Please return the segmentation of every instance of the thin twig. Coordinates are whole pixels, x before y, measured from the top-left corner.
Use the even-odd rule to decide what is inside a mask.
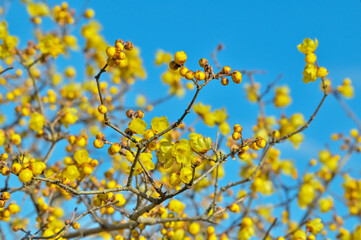
[[[93,190],[85,191],[77,190],[65,184],[64,184],[59,180],[54,180],[46,178],[39,177],[37,176],[38,177],[33,177],[33,180],[35,180],[47,182],[54,184],[75,195],[88,195],[103,194],[111,192],[131,191],[129,192],[131,192],[142,197],[151,202],[156,202],[157,200],[152,197],[149,197],[143,192],[130,186],[124,187],[120,187],[108,189],[97,190]]]
[[[361,130],[361,122],[354,112],[349,108],[343,99],[342,99],[337,91],[334,91],[332,92],[335,97],[338,101],[342,107],[346,112],[346,113],[356,124],[360,132]]]
[[[5,69],[0,72],[0,76],[1,75],[7,71],[15,68],[13,67],[9,67]]]
[[[133,178],[134,173],[137,162],[138,162],[140,153],[144,151],[144,148],[140,149],[139,147],[137,151],[137,152],[132,164],[128,178],[126,186],[131,186],[131,185]]]
[[[310,126],[311,123],[316,116],[323,103],[327,96],[327,93],[325,93],[322,98],[316,109],[307,122],[301,127],[297,130],[293,132],[282,137],[281,137],[274,139],[274,142],[277,143],[287,139],[298,133],[299,133],[303,131]]]
[[[266,240],[268,236],[270,233],[270,232],[275,225],[277,221],[277,218],[275,218],[272,223],[270,227],[268,229],[264,237],[263,236],[263,240]]]
[[[116,131],[121,134],[125,137],[129,139],[139,147],[139,143],[133,138],[127,134],[111,123],[107,113],[104,113],[104,123],[115,130]],[[100,78],[103,73],[106,72],[106,68],[108,67],[108,64],[105,64],[104,66],[98,73],[95,77],[95,78],[97,85],[98,93],[101,105],[104,105],[104,100],[100,85]]]

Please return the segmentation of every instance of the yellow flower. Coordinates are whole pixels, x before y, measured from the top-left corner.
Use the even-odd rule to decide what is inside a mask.
[[[19,134],[15,134],[15,133],[11,135],[10,138],[11,142],[16,145],[19,145],[21,142],[21,136]]]
[[[241,227],[238,233],[238,240],[247,240],[251,238],[255,233],[253,226],[253,222],[251,218],[247,217],[246,216],[243,220],[242,218]]]
[[[311,81],[313,82],[316,81],[317,77],[317,72],[318,70],[316,66],[312,64],[306,64],[306,65],[303,72],[303,82],[308,83]]]
[[[130,151],[126,151],[125,157],[129,162],[133,162],[134,161],[134,157],[131,153]]]
[[[290,90],[289,89],[287,86],[283,86],[281,87],[277,87],[275,90],[276,94],[274,99],[274,103],[276,107],[284,107],[288,106],[291,102],[292,100],[290,96],[289,95]]]
[[[294,114],[290,117],[290,121],[293,126],[295,127],[299,127],[304,125],[305,123],[304,116],[300,113],[296,113]]]
[[[64,170],[62,174],[63,176],[63,178],[67,178],[71,181],[73,181],[79,177],[80,175],[80,173],[77,166],[75,165],[71,165],[67,166]]]
[[[51,34],[49,34],[40,38],[39,45],[40,51],[44,54],[48,54],[55,58],[55,56],[56,58],[59,54],[64,53],[64,47],[59,38]]]
[[[209,105],[204,105],[200,102],[201,103],[194,104],[193,108],[194,112],[202,116],[205,115],[205,114],[210,112],[211,106]]]
[[[273,193],[273,186],[271,181],[266,179],[260,178],[262,177],[256,177],[251,185],[251,189],[254,191],[259,192],[265,195],[269,195]]]
[[[247,93],[247,97],[250,102],[252,102],[252,103],[257,101],[259,88],[260,88],[260,84],[255,84],[249,85],[251,84],[246,84],[245,87]]]
[[[180,52],[176,52],[174,56],[174,61],[178,64],[182,65],[186,62],[187,58],[187,56],[185,52],[183,51],[178,51]]]
[[[187,167],[183,167],[180,172],[180,177],[181,181],[187,184],[190,183],[190,182],[192,178],[192,173],[193,173],[192,169],[191,169]]]
[[[41,131],[45,123],[45,118],[42,114],[35,112],[36,113],[32,113],[30,118],[29,125],[29,129],[31,129],[37,132]]]
[[[298,149],[300,144],[301,143],[302,143],[304,139],[304,135],[302,133],[298,133],[293,135],[289,138],[289,140],[293,145],[295,149]]]
[[[154,117],[151,122],[151,127],[155,134],[159,133],[163,131],[169,127],[169,123],[167,119],[168,118],[164,116],[162,117]]]
[[[222,134],[225,135],[229,134],[231,130],[229,124],[227,122],[223,122],[219,125],[219,129]]]
[[[86,9],[86,11],[84,13],[85,18],[90,19],[88,18],[93,18],[95,14],[95,13],[93,9]]]
[[[16,213],[20,212],[20,207],[16,204],[13,203],[9,204],[7,208],[8,208],[11,214],[18,214]]]
[[[214,114],[210,112],[207,113],[203,115],[203,120],[206,125],[212,127],[214,126],[216,122],[216,118]]]
[[[40,17],[49,15],[50,12],[48,7],[47,4],[39,2],[40,3],[36,3],[30,2],[27,7],[27,10],[30,16],[35,17]]]
[[[178,71],[174,71],[170,69],[168,69],[168,71],[162,74],[162,81],[167,84],[171,87],[169,91],[170,94],[174,94],[178,96],[182,96],[184,93],[184,89],[182,84],[180,80],[181,80],[181,76]]]
[[[114,197],[115,197],[115,201],[120,201],[114,205],[118,206],[116,207],[120,207],[124,205],[126,201],[126,200],[123,195],[119,193],[120,194],[115,194]]]
[[[220,109],[218,109],[213,112],[213,114],[215,118],[215,122],[219,124],[225,121],[228,117],[227,112],[226,114],[226,109],[224,108]]]
[[[282,169],[283,173],[286,175],[290,175],[292,174],[292,170],[294,170],[293,162],[290,160],[284,160],[280,162],[280,169]]]
[[[300,229],[296,231],[292,236],[292,240],[306,240],[306,233],[302,230]]]
[[[3,44],[1,45],[0,46],[0,57],[1,59],[5,59],[9,57],[13,56],[13,50],[14,50],[16,46],[18,41],[16,37],[12,36],[6,35],[3,40]]]
[[[303,184],[300,189],[298,199],[298,203],[301,208],[305,208],[307,206],[311,203],[315,196],[315,186],[311,185],[313,184],[305,183],[307,184]]]
[[[198,234],[201,228],[199,224],[200,223],[194,222],[193,222],[189,225],[188,229],[189,233],[194,236]]]
[[[172,155],[175,157],[177,162],[186,164],[189,163],[190,159],[189,156],[191,152],[191,150],[188,141],[185,139],[181,139],[178,143],[174,144],[172,151]]]
[[[30,169],[33,173],[33,175],[40,175],[46,167],[46,164],[44,162],[36,161],[38,162],[34,162],[30,164]]]
[[[79,149],[81,150],[77,150],[74,154],[74,159],[77,163],[78,165],[82,165],[81,164],[90,162],[89,153],[84,149]]]
[[[72,48],[70,49],[76,50],[78,49],[77,40],[78,39],[74,36],[70,35],[67,35],[63,37],[63,40],[66,46]]]
[[[361,239],[361,225],[359,224],[354,231],[352,236],[354,237],[352,239],[354,240]]]
[[[178,213],[184,212],[183,211],[185,207],[185,204],[184,204],[178,200],[174,199],[170,200],[170,201],[168,205],[168,209],[173,212]]]
[[[326,198],[321,198],[319,202],[320,210],[322,212],[326,212],[330,211],[333,206],[333,199],[330,197]]]
[[[311,53],[307,54],[305,58],[305,62],[308,64],[314,64],[316,62],[317,58],[317,57],[314,53]]]
[[[3,22],[0,22],[0,39],[3,39],[8,35],[7,24],[5,21],[1,21]]]
[[[325,163],[332,157],[331,153],[327,150],[323,150],[319,151],[319,158],[320,162]]]
[[[326,68],[324,67],[320,67],[319,69],[318,67],[317,75],[318,77],[323,78],[327,76],[328,74],[328,72]]]
[[[20,181],[23,183],[25,183],[30,182],[33,177],[33,172],[32,174],[31,170],[27,169],[25,169],[21,171],[18,176]]]
[[[314,41],[309,38],[307,38],[303,40],[303,43],[298,45],[297,47],[299,51],[305,54],[314,53],[318,45],[318,41],[316,38],[315,41]]]
[[[306,226],[307,230],[313,234],[317,234],[322,230],[324,225],[322,223],[320,218],[317,218],[313,220],[307,223],[306,222]]]
[[[200,134],[195,133],[191,133],[188,137],[190,138],[189,143],[189,144],[193,151],[203,154],[207,152],[211,149],[211,140],[209,137],[207,138],[202,137]]]
[[[143,135],[145,130],[147,126],[146,122],[143,120],[139,118],[135,118],[128,124],[128,128],[137,134]]]
[[[352,85],[351,84],[351,80],[349,78],[345,78],[347,79],[344,79],[343,84],[337,87],[337,89],[344,97],[348,98],[352,98],[354,95],[354,89]]]
[[[169,159],[172,158],[172,153],[173,145],[172,143],[165,140],[160,142],[160,146],[159,150],[157,154],[158,159],[160,162],[164,162]]]
[[[6,138],[5,137],[5,133],[1,128],[0,130],[0,146],[2,146],[5,142]]]
[[[161,50],[158,50],[156,53],[155,63],[156,65],[167,64],[172,60],[172,57],[170,53],[167,53]]]
[[[60,120],[66,128],[68,128],[68,124],[73,124],[78,120],[78,116],[76,115],[77,111],[77,109],[75,108],[68,108],[64,110]]]
[[[169,179],[169,183],[171,186],[175,186],[179,185],[181,181],[180,176],[180,174],[178,173],[172,173]]]
[[[137,107],[143,107],[145,106],[147,101],[146,100],[145,96],[140,94],[139,94],[136,99],[136,103]]]
[[[153,157],[151,153],[141,153],[139,157],[139,158],[143,164],[146,170],[151,170],[155,169],[155,165],[152,161],[152,157]]]
[[[152,157],[153,157],[151,153],[141,153],[139,156],[139,161],[141,161],[144,167],[147,171],[155,169],[155,165],[152,161]],[[138,162],[136,165],[134,174],[137,175],[144,171],[143,170],[142,166]],[[132,156],[130,152],[126,152],[126,159],[131,162],[135,161],[134,160],[134,157]]]

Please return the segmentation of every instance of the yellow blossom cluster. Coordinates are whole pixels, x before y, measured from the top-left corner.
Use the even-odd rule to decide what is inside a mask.
[[[342,177],[344,177],[343,187],[345,192],[344,193],[344,198],[346,199],[349,210],[351,215],[356,215],[360,214],[361,210],[361,180],[357,180],[346,174]]]
[[[47,34],[49,35],[42,36],[39,41],[39,48],[42,54],[48,54],[52,56],[52,57],[56,57],[60,54],[63,54],[65,49],[63,44],[60,39],[56,36],[52,34]]]
[[[241,223],[241,227],[238,233],[238,240],[246,240],[251,239],[252,236],[255,235],[255,232],[253,224],[254,224],[251,218],[250,217],[246,217],[242,219]]]
[[[209,105],[204,105],[204,104],[200,102],[196,104],[194,104],[193,108],[194,112],[200,116],[203,120],[204,123],[208,126],[212,127],[216,125],[219,127],[219,131],[224,135],[226,135],[230,133],[230,127],[228,123],[226,121],[228,117],[227,113],[225,108],[219,109],[217,109],[212,112],[211,110],[211,106]]]
[[[68,3],[66,2],[64,2],[60,5],[56,5],[53,9],[53,16],[55,21],[60,25],[73,24],[75,20],[74,17],[75,11],[74,9],[70,9]]]
[[[247,97],[248,100],[253,103],[256,102],[257,102],[258,98],[258,94],[259,94],[258,92],[260,88],[261,87],[259,83],[254,83],[256,84],[245,84],[245,86]]]
[[[271,148],[267,157],[266,162],[270,164],[273,171],[277,174],[278,174],[281,172],[286,175],[291,175],[295,177],[297,177],[297,170],[291,160],[281,160],[280,158],[280,154],[281,154],[280,150],[273,148]]]
[[[292,100],[289,94],[290,94],[290,89],[286,86],[280,86],[282,87],[277,87],[275,88],[275,92],[274,105],[279,108],[283,107],[287,107],[291,102]]]
[[[309,83],[310,81],[315,82],[318,77],[323,78],[324,78],[328,75],[328,71],[323,67],[318,67],[317,61],[317,58],[314,52],[315,52],[318,45],[318,41],[317,39],[313,40],[309,38],[305,38],[302,43],[297,46],[298,50],[306,55],[305,59],[306,65],[304,69],[303,76],[303,80],[305,83]]]
[[[155,59],[155,64],[158,65],[165,64],[169,64],[169,63],[172,59],[172,55],[169,53],[165,52],[161,50],[159,50],[156,52]]]
[[[18,43],[17,37],[9,35],[8,30],[7,24],[5,21],[1,21],[3,22],[0,22],[0,39],[1,43],[0,46],[0,59],[4,60],[9,64],[11,64],[14,58],[15,52],[16,54],[15,49]]]
[[[354,89],[352,85],[351,84],[351,79],[347,78],[346,77],[343,81],[342,85],[338,86],[337,89],[341,94],[347,98],[352,98],[354,95]]]
[[[298,204],[301,208],[305,208],[306,207],[312,202],[316,195],[317,191],[318,190],[322,190],[322,186],[319,180],[316,179],[314,174],[310,173],[304,175],[303,183],[300,187],[298,197]]]
[[[300,113],[295,113],[289,118],[288,118],[284,116],[279,120],[279,124],[280,128],[279,129],[276,133],[280,137],[282,137],[289,134],[294,132],[304,125],[305,123],[304,116]],[[302,143],[304,139],[304,135],[301,133],[297,133],[288,138],[288,140],[292,143],[295,148],[299,148],[300,143]]]
[[[4,221],[6,222],[10,221],[11,216],[16,214],[20,212],[20,208],[17,204],[13,203],[9,203],[10,197],[11,199],[11,194],[8,192],[5,191],[1,193],[0,198],[0,221]]]

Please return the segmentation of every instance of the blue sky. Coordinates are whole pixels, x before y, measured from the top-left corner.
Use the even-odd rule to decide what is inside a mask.
[[[132,41],[135,45],[140,47],[148,77],[147,81],[137,83],[132,90],[130,100],[139,92],[153,100],[165,95],[168,90],[161,82],[160,75],[166,69],[154,66],[154,54],[159,48],[172,53],[182,50],[188,54],[187,67],[198,70],[198,60],[203,57],[210,59],[210,54],[219,43],[224,43],[225,49],[217,55],[220,63],[235,69],[255,69],[266,70],[268,74],[256,76],[256,80],[266,85],[282,73],[283,77],[279,84],[290,86],[293,104],[285,110],[276,110],[272,108],[265,112],[278,116],[282,113],[289,115],[298,112],[304,113],[306,119],[311,115],[322,97],[319,81],[307,84],[302,82],[302,73],[304,66],[304,55],[299,52],[296,47],[305,38],[318,38],[319,44],[316,54],[320,65],[326,67],[330,72],[329,76],[334,86],[340,85],[344,78],[350,77],[355,87],[355,98],[346,101],[360,117],[361,115],[359,91],[361,87],[361,1],[353,0],[314,0],[292,1],[283,0],[261,1],[98,1],[92,0],[87,5],[96,11],[95,17],[103,26],[102,34],[111,45],[118,38]],[[283,158],[295,159],[301,170],[311,157],[316,157],[319,149],[330,143],[330,134],[336,132],[348,133],[355,125],[345,114],[333,97],[329,96],[310,128],[305,131],[306,139],[298,151],[293,150],[290,144],[281,145]],[[216,108],[227,107],[230,124],[241,123],[251,135],[250,129],[255,122],[258,109],[256,105],[250,105],[246,100],[243,86],[231,84],[225,87],[214,81],[201,92],[199,100]],[[25,17],[25,8],[17,1],[5,5],[3,0],[0,4],[9,7],[5,18],[9,23],[10,34],[20,36],[22,46],[32,37],[30,25]],[[171,121],[175,121],[183,111],[193,93],[189,93],[182,99],[175,98],[166,104],[160,106],[153,116],[167,115]],[[63,67],[73,64],[79,68],[83,66],[82,58],[76,56],[71,59],[65,59]],[[85,1],[72,1],[70,6],[79,12]],[[200,128],[211,137],[216,137],[216,129]],[[356,163],[354,157],[346,168]],[[52,5],[61,1],[48,1]],[[196,115],[190,114],[189,119],[194,119]],[[73,34],[79,34],[78,30]]]

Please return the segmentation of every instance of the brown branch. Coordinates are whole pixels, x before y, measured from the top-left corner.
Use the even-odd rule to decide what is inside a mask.
[[[53,141],[51,144],[51,146],[47,153],[46,154],[43,160],[43,162],[46,164],[47,163],[55,148],[56,142],[57,141]]]
[[[293,132],[282,137],[277,138],[272,141],[275,143],[277,143],[287,139],[298,133],[302,132],[303,131],[307,128],[308,128],[311,123],[316,116],[323,103],[326,98],[328,94],[325,91],[323,97],[321,100],[316,109],[307,122],[301,127],[297,130]]]
[[[129,139],[139,147],[140,147],[138,141],[137,141],[133,138],[127,134],[111,123],[107,113],[104,113],[104,119],[105,125],[109,126],[110,127],[125,137]],[[98,73],[95,77],[95,78],[97,85],[98,93],[100,101],[100,104],[104,105],[104,100],[103,95],[101,91],[100,84],[100,78],[103,73],[106,72],[106,68],[108,67],[108,64],[105,64],[104,66]]]
[[[100,225],[104,224],[104,222],[96,215],[95,211],[91,211],[90,213],[91,213],[95,221]],[[92,209],[90,205],[88,203],[84,197],[80,196],[80,198],[82,201],[86,206],[88,211],[90,211]]]
[[[47,182],[54,184],[75,195],[88,195],[103,194],[111,192],[131,191],[129,192],[131,192],[142,197],[151,202],[156,202],[157,200],[152,197],[148,197],[145,193],[137,189],[130,186],[113,188],[109,189],[96,190],[84,191],[77,190],[65,184],[64,184],[59,180],[55,180],[39,177],[33,177],[33,180],[35,180]]]
[[[361,122],[354,112],[349,108],[343,99],[342,99],[337,91],[332,91],[333,94],[340,104],[345,111],[348,116],[355,122],[359,130],[360,132],[361,130]]]
[[[261,99],[266,95],[267,95],[270,90],[277,84],[277,82],[281,80],[283,76],[283,74],[279,74],[279,75],[275,80],[268,84],[265,90],[262,94],[260,94],[259,98],[261,98]]]
[[[69,239],[79,237],[84,237],[92,235],[97,234],[104,231],[112,231],[126,229],[133,228],[137,226],[138,224],[135,222],[127,222],[129,223],[113,224],[108,224],[103,227],[99,227],[90,229],[80,229],[75,232],[66,234],[63,236],[62,237],[66,239]]]
[[[13,67],[9,67],[5,69],[0,72],[0,76],[1,75],[7,71],[15,68]]]
[[[259,108],[259,113],[262,119],[264,126],[264,127],[266,131],[268,136],[270,135],[268,125],[266,120],[265,105],[263,101],[261,96],[256,92],[257,97],[257,101]],[[250,72],[247,74],[253,88],[256,88],[256,83],[254,79],[254,73]]]
[[[230,182],[226,185],[222,187],[221,188],[216,197],[217,200],[225,191],[226,191],[230,188],[253,180],[258,171],[260,171],[262,168],[266,160],[266,157],[269,150],[273,145],[272,143],[269,143],[267,147],[264,149],[259,163],[256,168],[249,177],[243,179],[236,182]]]
[[[34,77],[31,73],[30,68],[32,65],[28,65],[30,66],[26,67],[27,71],[29,76],[32,81],[33,86],[34,88],[36,100],[37,100],[39,109],[41,114],[44,115],[44,108],[41,100],[39,91],[37,87],[36,82]]]
[[[114,231],[125,229],[129,229],[134,228],[139,224],[152,225],[160,224],[170,222],[179,222],[183,221],[187,222],[204,221],[212,223],[215,223],[206,216],[201,215],[203,216],[187,217],[162,218],[143,217],[139,217],[135,223],[135,221],[131,221],[127,223],[115,224],[107,224],[103,227],[98,227],[90,229],[80,229],[76,232],[67,234],[61,237],[68,239],[79,237],[84,237],[100,233],[100,232],[107,231],[109,232]]]
[[[220,70],[222,69],[222,67],[217,58],[217,56],[218,52],[219,52],[224,49],[224,46],[221,42],[214,50],[211,54],[211,57],[216,67]]]
[[[130,172],[128,178],[126,186],[131,186],[136,165],[138,161],[140,153],[144,151],[145,148],[138,148],[136,155],[131,166]]]
[[[270,232],[275,225],[277,221],[277,218],[275,218],[272,223],[270,227],[268,229],[264,237],[263,236],[263,240],[266,240],[270,233]]]
[[[150,182],[153,187],[157,192],[158,193],[162,196],[165,194],[161,191],[162,186],[158,187],[153,179],[150,175],[149,173],[144,166],[141,160],[140,159],[139,157],[138,160],[138,161],[143,170],[143,171],[147,178]]]
[[[178,121],[174,123],[169,127],[163,131],[159,133],[154,135],[154,136],[147,140],[143,143],[144,146],[156,139],[170,131],[175,128],[179,126],[183,121],[186,116],[190,113],[190,109],[191,109],[202,87],[198,85],[197,88],[196,92],[187,108],[184,112],[182,116],[178,119]]]
[[[74,218],[75,212],[75,210],[72,219],[69,223],[56,233],[54,235],[46,237],[32,237],[29,239],[53,239],[61,235],[62,234],[66,233],[73,223],[78,221],[78,220],[91,213],[93,213],[98,210],[102,208],[110,206],[115,204],[119,201],[115,201],[103,205],[101,206],[95,207],[80,215],[76,218]],[[66,235],[62,236],[63,237]],[[78,229],[77,231],[79,231]]]

